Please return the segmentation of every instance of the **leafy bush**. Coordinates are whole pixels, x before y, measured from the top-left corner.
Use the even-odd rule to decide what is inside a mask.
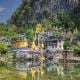
[[[74,52],[79,54],[80,52],[80,42],[78,42],[74,47]]]
[[[71,42],[65,41],[64,42],[64,48],[65,50],[69,50],[71,46],[70,43]]]
[[[9,49],[7,45],[4,43],[0,43],[0,53],[2,54],[6,54]]]

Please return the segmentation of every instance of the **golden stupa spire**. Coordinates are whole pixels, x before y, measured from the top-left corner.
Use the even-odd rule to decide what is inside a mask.
[[[34,41],[32,43],[32,47],[31,45],[32,49],[34,49],[36,48],[36,45]]]

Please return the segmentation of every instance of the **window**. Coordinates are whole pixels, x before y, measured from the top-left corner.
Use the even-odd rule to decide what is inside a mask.
[[[61,45],[59,45],[59,48],[61,48]]]
[[[55,45],[55,48],[57,48],[57,45]]]
[[[58,42],[61,43],[61,40]]]

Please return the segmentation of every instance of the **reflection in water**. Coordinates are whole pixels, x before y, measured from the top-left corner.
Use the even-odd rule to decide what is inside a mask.
[[[10,79],[7,77],[7,80],[13,80],[12,78],[16,77],[14,78],[17,80],[21,80],[19,79],[26,80],[80,80],[80,64],[78,63],[54,63],[54,61],[53,61],[48,60],[39,62],[35,61],[37,62],[32,61],[18,62],[20,61],[16,62],[10,62],[6,64],[9,66],[5,66],[8,67],[9,74],[10,72],[11,74],[7,75],[13,77]],[[1,67],[6,67],[4,66],[6,65],[2,65],[0,68],[1,69],[3,68]],[[17,77],[14,76],[15,72],[17,75]],[[5,69],[4,71],[3,75],[5,73]],[[0,80],[4,80],[5,79],[0,79]],[[6,74],[8,74],[7,72]],[[1,71],[0,72],[1,74]]]

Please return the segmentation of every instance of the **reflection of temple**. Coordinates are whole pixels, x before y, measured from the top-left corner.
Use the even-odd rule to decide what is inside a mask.
[[[19,74],[20,75],[24,78],[30,80],[38,80],[36,79],[41,80],[39,79],[43,80],[41,79],[44,74],[43,64],[40,63],[40,64],[36,62],[16,62],[15,67],[16,69],[20,71]]]
[[[20,36],[12,38],[11,43],[11,48],[25,48],[29,45],[28,44],[26,37],[23,35]]]
[[[79,65],[80,67],[80,64],[76,64],[72,63],[74,64],[70,63],[55,63],[52,61],[46,60],[48,61],[39,62],[41,63],[37,62],[39,63],[33,61],[29,62],[25,61],[26,62],[15,62],[15,64],[13,68],[14,68],[19,71],[18,72],[17,74],[21,76],[20,77],[24,78],[21,80],[76,80],[74,76],[75,75],[77,75],[76,72],[77,69],[80,69]],[[13,63],[11,66],[12,68]],[[75,74],[72,73],[75,72]],[[80,77],[79,78],[80,80]]]

